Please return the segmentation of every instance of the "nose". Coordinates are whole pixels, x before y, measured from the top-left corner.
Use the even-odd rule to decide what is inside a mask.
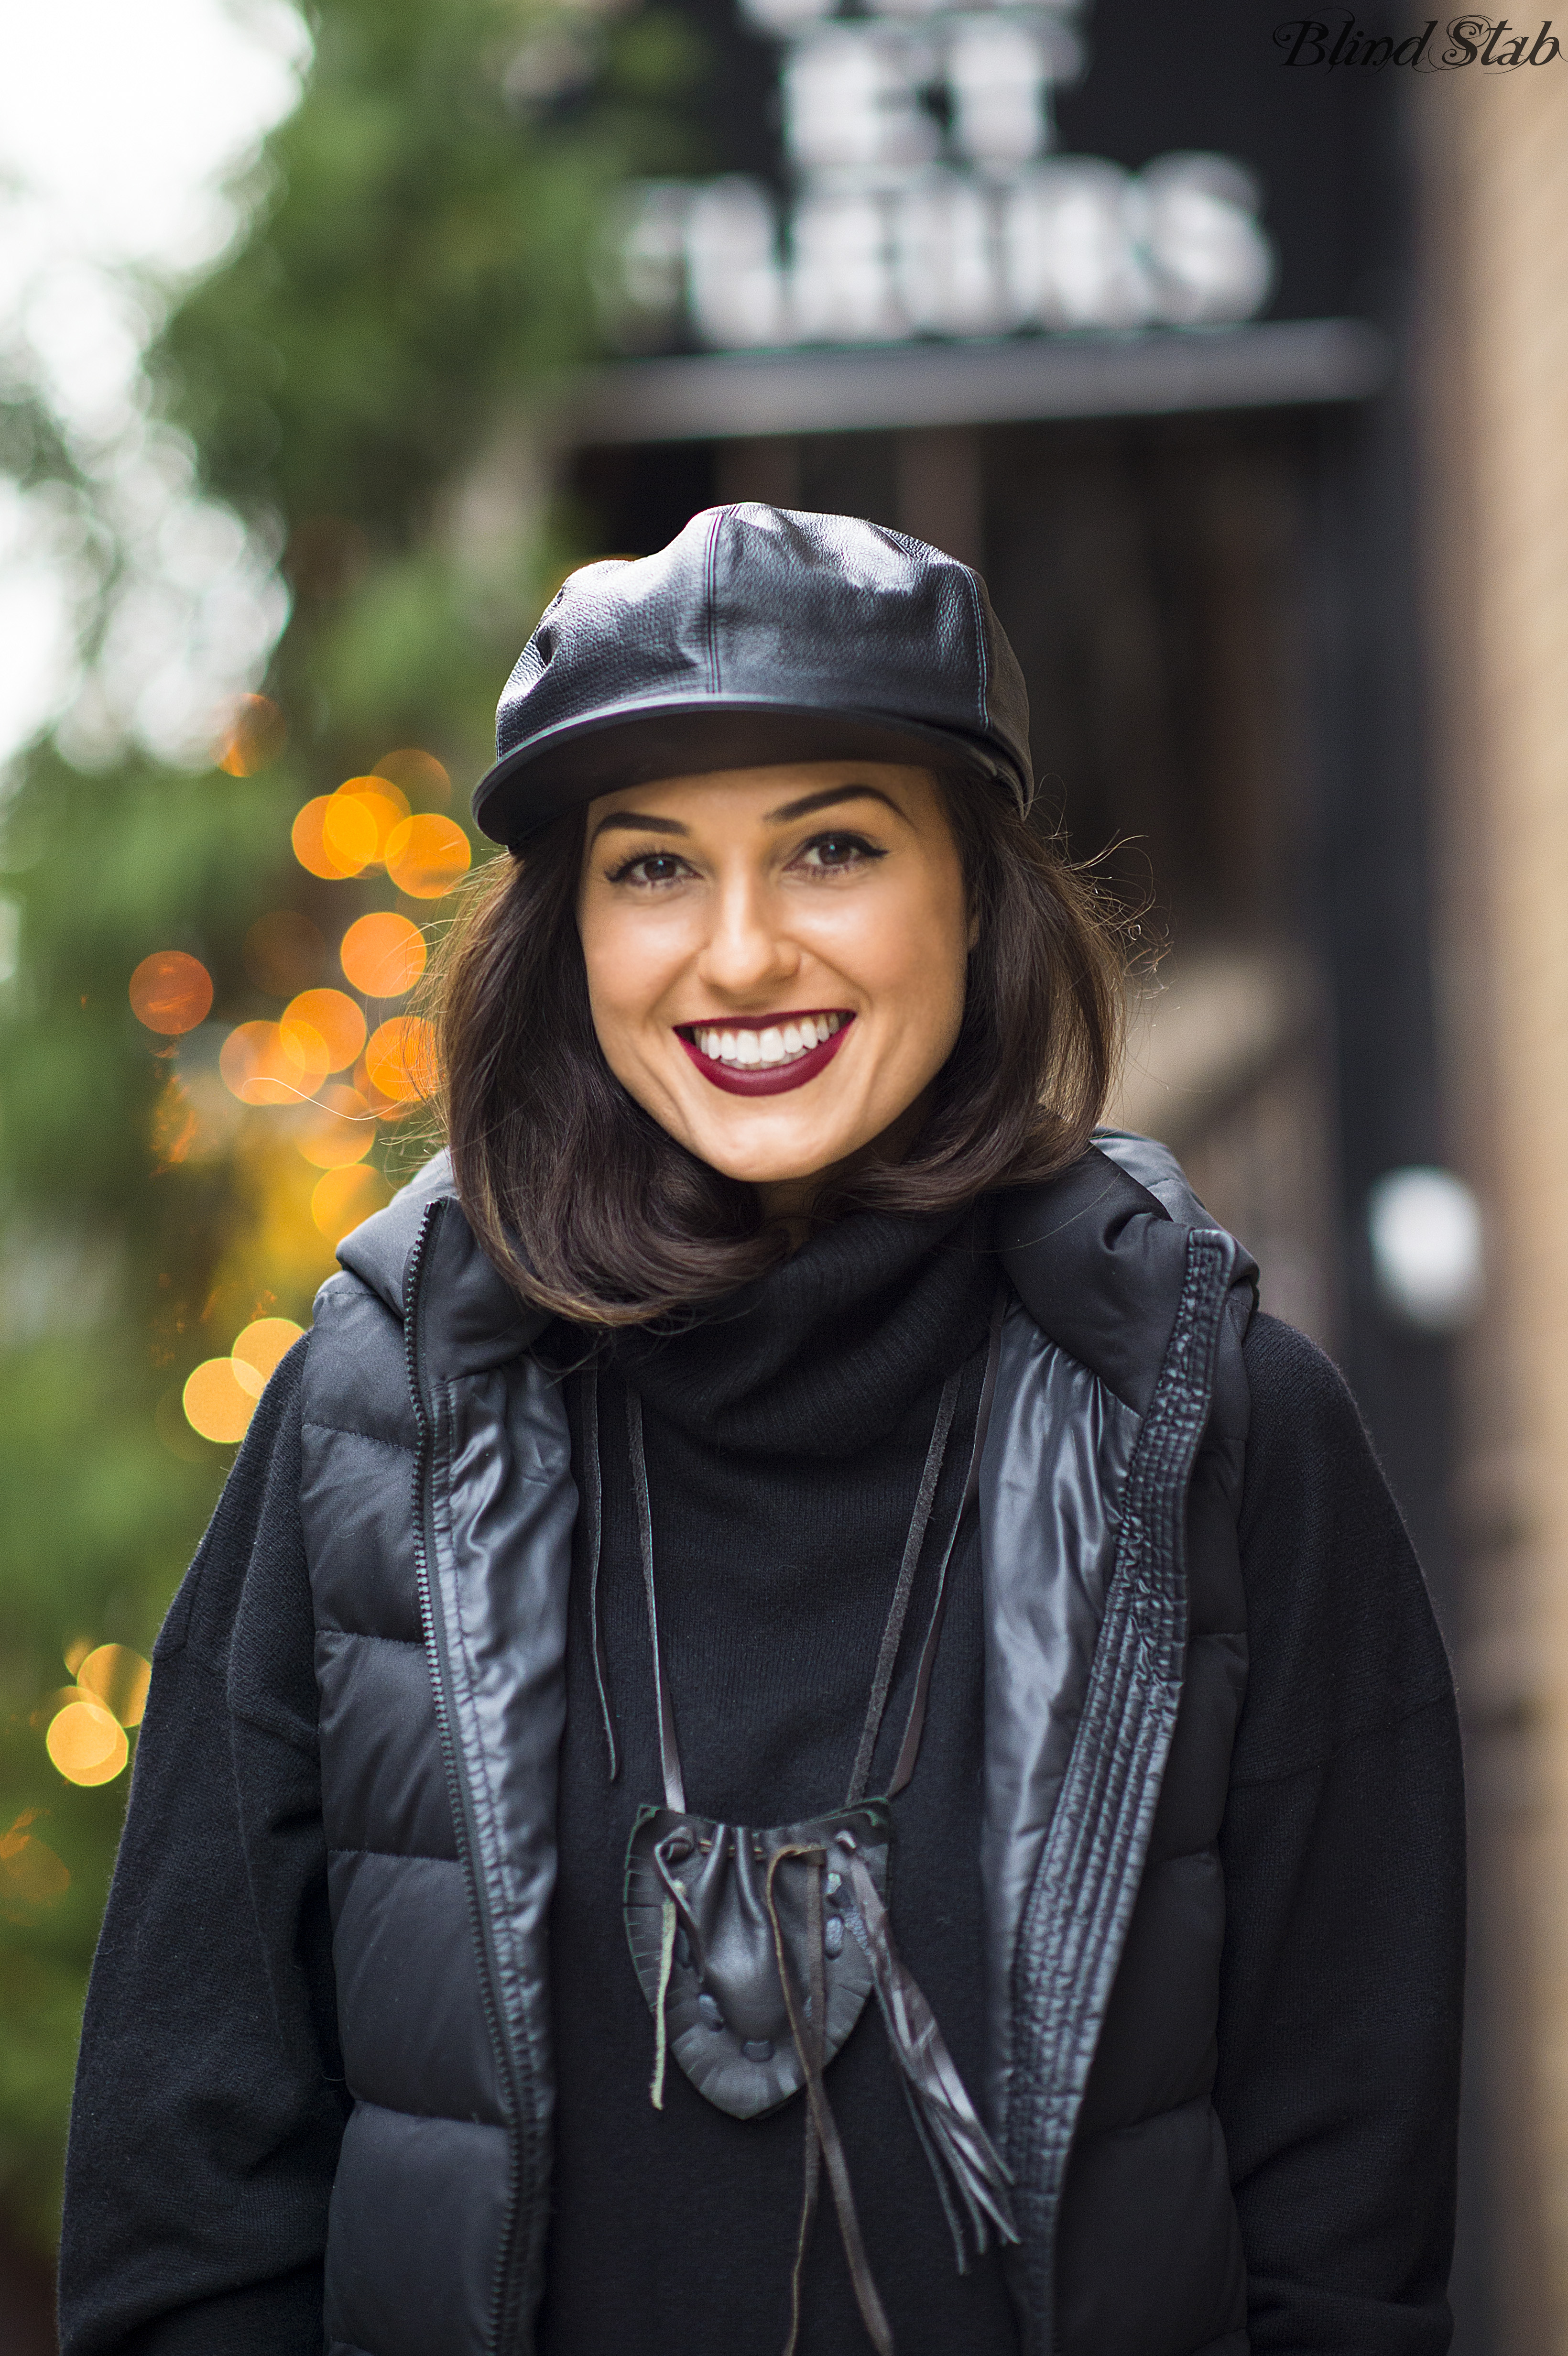
[[[726,877],[711,901],[711,926],[697,961],[697,976],[715,991],[735,1000],[758,995],[790,979],[800,969],[800,951],[784,930],[766,881],[750,873]]]

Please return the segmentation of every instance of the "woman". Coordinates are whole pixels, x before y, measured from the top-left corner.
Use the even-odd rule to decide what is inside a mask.
[[[332,2351],[386,2356],[884,2350],[1123,2356],[1445,2349],[1460,1972],[1460,1798],[1452,1688],[1418,1570],[1343,1387],[1305,1340],[1253,1311],[1253,1263],[1203,1213],[1160,1148],[1093,1131],[1112,1072],[1119,977],[1083,887],[1025,823],[1031,791],[1022,680],[976,575],[930,549],[860,522],[742,506],[697,517],[660,556],[587,567],[557,596],[507,686],[478,821],[506,845],[448,967],[442,1013],[450,1153],[344,1245],[312,1331],[276,1376],[164,1634],[86,2024],[69,2165],[61,2302],[66,2351]]]

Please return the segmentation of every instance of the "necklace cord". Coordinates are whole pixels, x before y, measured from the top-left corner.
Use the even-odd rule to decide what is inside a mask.
[[[820,1847],[790,1844],[775,1850],[769,1861],[764,1894],[788,2021],[803,2067],[814,2141],[819,2145],[837,2212],[847,2264],[861,2320],[879,2356],[895,2356],[891,2332],[866,2254],[841,2140],[824,2085],[821,2036],[826,2007],[826,1985],[822,1961],[822,1922],[820,1890],[810,1916],[817,1936],[810,1963],[813,2019],[805,2021],[778,1909],[775,1878],[781,1864],[792,1858],[803,1861],[815,1884],[826,1867],[826,1853]],[[799,2269],[811,2221],[803,2203],[801,2233],[795,2264]],[[784,2356],[794,2356],[799,2307],[792,2295],[792,2328]],[[816,2205],[807,2159],[807,2198]]]
[[[590,1532],[590,1606],[593,1668],[607,1752],[609,1780],[614,1783],[618,1775],[618,1759],[605,1672],[599,1598],[603,1547],[603,1481],[599,1435],[598,1386],[596,1374],[590,1369],[583,1381],[584,1444],[582,1453],[587,1480],[587,1504]]]
[[[901,1565],[880,1647],[867,1711],[845,1804],[853,1807],[865,1796],[918,1569],[945,1459],[962,1382],[962,1368],[948,1377],[943,1387]],[[918,1757],[931,1679],[945,1611],[948,1570],[962,1522],[977,1496],[979,1470],[996,1385],[1006,1292],[999,1287],[991,1320],[987,1361],[964,1490],[948,1531],[937,1571],[936,1589],[906,1725],[888,1796],[896,1796],[911,1781]],[[640,1394],[626,1387],[626,1420],[658,1718],[660,1762],[667,1805],[673,1813],[686,1813],[684,1780],[672,1697],[664,1669],[658,1633],[651,1510]],[[593,1522],[592,1596],[595,1670],[613,1779],[616,1772],[616,1756],[602,1658],[598,1601],[602,1515],[596,1387],[592,1387],[587,1455],[591,1462],[590,1498]]]
[[[964,1519],[977,1499],[981,1462],[986,1444],[999,1363],[1001,1333],[1007,1303],[1006,1289],[999,1287],[992,1313],[986,1367],[962,1499],[948,1535],[937,1575],[934,1597],[901,1748],[887,1795],[891,1800],[902,1791],[912,1777],[922,1740],[929,1690],[946,1608],[948,1569]]]
[[[917,1568],[941,1476],[961,1383],[961,1371],[949,1376],[944,1386],[876,1666],[866,1717],[846,1799],[846,1806],[855,1806],[866,1794],[876,1743],[885,1709]]]
[[[674,1814],[686,1813],[684,1784],[672,1700],[662,1663],[657,1623],[651,1515],[644,1440],[641,1395],[628,1386],[626,1392],[626,1417],[659,1722],[660,1763],[667,1807]]]

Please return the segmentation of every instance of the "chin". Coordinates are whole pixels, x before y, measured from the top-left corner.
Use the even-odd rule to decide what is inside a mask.
[[[694,1130],[688,1137],[690,1150],[727,1177],[752,1185],[772,1185],[806,1180],[816,1176],[857,1151],[859,1136],[823,1138],[820,1133],[793,1141],[748,1141],[714,1135],[702,1136]]]
[[[761,1186],[785,1184],[812,1179],[847,1157],[854,1149],[756,1156],[714,1151],[707,1151],[695,1143],[692,1150],[720,1173],[738,1182]]]

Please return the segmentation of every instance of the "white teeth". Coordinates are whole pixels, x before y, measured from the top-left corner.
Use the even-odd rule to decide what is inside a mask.
[[[711,1060],[741,1066],[773,1066],[813,1050],[840,1031],[844,1018],[833,1013],[797,1017],[783,1024],[769,1024],[759,1032],[750,1028],[735,1031],[695,1025],[691,1035],[700,1053]]]

